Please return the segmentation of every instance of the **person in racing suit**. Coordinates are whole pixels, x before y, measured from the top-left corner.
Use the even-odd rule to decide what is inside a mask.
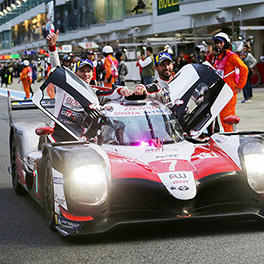
[[[217,74],[228,84],[233,91],[233,97],[226,105],[220,113],[220,119],[225,132],[233,132],[233,125],[228,125],[224,123],[224,117],[235,115],[235,108],[237,100],[237,94],[239,90],[243,89],[247,81],[248,69],[244,62],[240,59],[238,55],[228,49],[230,44],[230,39],[226,33],[221,32],[214,35],[213,39],[218,50],[218,55],[215,60],[213,65],[215,69]]]
[[[56,87],[54,115],[65,125],[70,125],[75,131],[77,136],[81,137],[86,135],[87,129],[86,130],[87,125],[86,120],[88,116],[86,114],[84,110],[80,104],[71,96],[58,87]],[[119,98],[122,96],[130,96],[133,92],[126,87],[122,87],[106,91],[102,91],[94,88],[92,89],[99,98],[100,103],[103,103],[106,99],[106,98],[111,100]],[[91,79],[93,75],[93,63],[87,59],[83,59],[76,63],[75,74],[80,78],[86,83],[89,84]],[[59,33],[58,29],[56,33],[50,33],[46,38],[49,50],[50,60],[52,67],[60,66],[60,62],[57,49],[56,51],[56,43]],[[53,122],[52,126],[54,127],[54,133],[49,136],[50,142],[63,141],[74,140],[74,138],[63,130],[60,126],[56,125]]]
[[[169,89],[168,82],[172,80],[173,64],[173,60],[170,54],[169,54],[165,52],[160,52],[154,57],[155,68],[158,73],[158,78],[152,84],[145,86],[141,84],[136,86],[135,89],[135,93],[136,95],[140,95],[145,94],[150,97],[161,102],[161,103],[166,104],[170,102]]]

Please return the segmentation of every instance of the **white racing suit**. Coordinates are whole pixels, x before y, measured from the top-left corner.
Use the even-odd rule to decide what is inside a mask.
[[[171,101],[170,99],[168,82],[159,78],[152,83],[153,84],[146,85],[147,96],[149,96],[154,99],[164,104],[166,104],[170,102]]]
[[[85,136],[87,132],[87,129],[90,125],[91,121],[81,105],[70,95],[60,88],[56,86],[54,91],[56,91],[55,98],[54,116],[66,126],[71,128],[72,131],[79,137]],[[58,125],[53,122],[51,125],[54,129],[54,133],[48,137],[50,142],[76,140]],[[99,98],[99,102],[102,104],[108,100],[117,99],[121,97],[118,92],[120,88],[115,89],[107,91],[102,91],[95,88],[92,88],[95,93]],[[49,51],[50,57],[51,67],[60,66],[60,62],[58,52],[57,50],[53,52]]]

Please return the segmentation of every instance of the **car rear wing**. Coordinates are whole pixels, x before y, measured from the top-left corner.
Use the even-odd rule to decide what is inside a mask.
[[[13,122],[13,120],[12,111],[21,110],[32,110],[39,109],[32,101],[31,99],[23,100],[12,100],[10,96],[10,92],[8,90],[7,93],[7,99],[8,109],[9,121],[9,125],[12,126]],[[51,99],[47,98],[48,99],[43,99],[42,101],[46,108],[54,108],[55,103],[55,99]]]

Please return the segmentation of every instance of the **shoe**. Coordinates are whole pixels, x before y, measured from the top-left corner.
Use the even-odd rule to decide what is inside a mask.
[[[240,102],[242,103],[247,103],[251,101],[249,99],[245,99]]]

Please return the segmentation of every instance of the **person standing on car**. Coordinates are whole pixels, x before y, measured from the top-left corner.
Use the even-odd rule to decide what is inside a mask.
[[[243,103],[250,102],[250,100],[253,96],[252,90],[251,79],[252,74],[253,70],[257,63],[257,61],[251,53],[250,45],[249,44],[245,44],[244,48],[243,46],[243,51],[241,52],[241,56],[240,56],[248,68],[248,73],[247,82],[244,88],[243,89],[243,95],[244,99],[240,102]]]
[[[58,87],[56,87],[55,102],[54,114],[62,123],[69,124],[74,128],[79,137],[82,137],[86,131],[85,124],[85,119],[87,116],[84,111],[81,105],[71,96]],[[75,74],[86,83],[89,84],[92,78],[93,74],[93,70],[94,66],[92,62],[86,59],[81,59],[76,63],[75,70]],[[56,48],[56,44],[59,32],[58,29],[56,33],[50,33],[46,38],[49,50],[51,66],[53,67],[60,66],[60,62],[58,52]],[[103,102],[106,98],[111,99],[115,99],[121,96],[128,96],[132,94],[132,91],[125,87],[107,91],[101,91],[94,88],[93,90],[99,98],[100,102]],[[59,141],[63,141],[74,140],[72,136],[67,133],[61,128],[53,123],[52,126],[54,126],[54,132],[49,138],[52,142]],[[70,117],[68,113],[71,113]]]
[[[142,72],[141,72],[143,80],[144,85],[147,85],[153,83],[153,80],[155,75],[154,66],[154,62],[153,51],[152,47],[147,47],[146,50],[146,55],[147,55],[145,59],[143,60],[140,56],[138,62],[139,64],[142,68]]]
[[[30,98],[30,94],[32,79],[32,68],[29,66],[30,64],[28,60],[24,60],[23,63],[24,67],[20,75],[20,79],[22,82],[25,93],[25,99],[29,99]]]
[[[104,86],[107,87],[112,88],[112,85],[116,83],[118,76],[118,61],[113,56],[113,49],[111,46],[107,45],[102,50],[102,52],[105,58],[104,65],[105,76],[104,77]]]
[[[215,34],[213,39],[218,50],[218,55],[215,60],[213,65],[217,74],[228,84],[233,91],[233,97],[226,105],[220,113],[220,119],[225,132],[233,132],[233,125],[228,125],[224,123],[224,117],[231,116],[235,115],[235,110],[237,99],[237,93],[246,85],[248,71],[247,67],[243,61],[239,57],[239,56],[230,50],[229,51],[230,39],[226,33],[222,32]]]
[[[144,85],[137,85],[135,88],[135,94],[138,95],[146,94],[146,95],[151,97],[159,101],[164,104],[170,102],[169,89],[168,83],[173,77],[172,78],[173,68],[173,60],[170,54],[169,54],[165,52],[161,52],[156,55],[154,59],[155,63],[155,68],[158,73],[158,78],[153,83],[146,86]]]

